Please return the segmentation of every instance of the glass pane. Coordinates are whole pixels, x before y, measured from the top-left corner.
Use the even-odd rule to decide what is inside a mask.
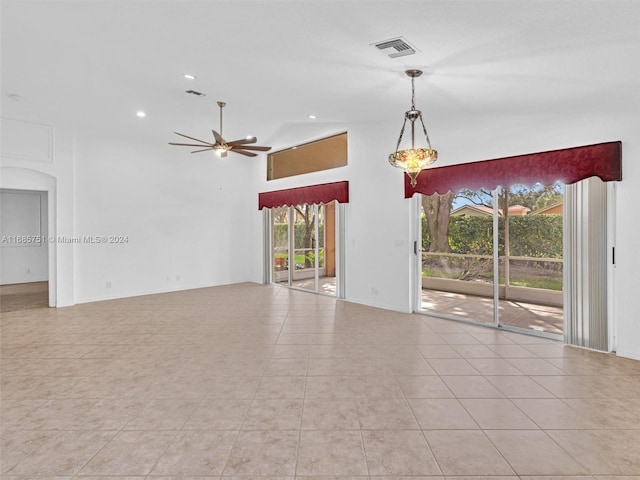
[[[441,195],[422,196],[422,309],[428,312],[486,323],[494,324],[493,282],[493,196],[491,191],[463,191],[457,194],[451,192]]]
[[[559,183],[548,186],[537,185],[532,188],[520,185],[499,191],[500,214],[499,247],[500,262],[499,317],[501,324],[556,334],[563,334],[563,198],[564,186]]]
[[[275,283],[289,284],[289,207],[283,207],[277,208],[271,210],[272,220],[272,228],[273,262],[272,281]]]
[[[292,271],[292,285],[301,288],[309,290],[316,291],[316,276],[315,263],[316,237],[315,233],[316,225],[316,207],[313,205],[295,205],[293,212],[295,217],[294,226],[294,260],[291,265]]]
[[[335,221],[336,201],[331,203],[319,206],[319,227],[318,246],[319,272],[319,292],[330,295],[336,296],[336,261],[335,256],[336,252],[335,245]]]

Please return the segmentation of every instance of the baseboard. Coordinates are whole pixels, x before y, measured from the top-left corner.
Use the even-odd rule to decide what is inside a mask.
[[[205,284],[194,284],[177,287],[162,289],[148,289],[119,294],[105,295],[84,298],[82,299],[76,299],[75,304],[81,304],[105,301],[129,298],[142,296],[176,292],[190,290],[237,284],[248,283],[254,283],[252,282],[241,281],[243,282],[218,283],[212,284],[209,283]]]

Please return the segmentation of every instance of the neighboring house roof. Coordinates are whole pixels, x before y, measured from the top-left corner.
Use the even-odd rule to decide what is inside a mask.
[[[488,215],[492,215],[493,209],[489,207],[477,205],[470,205],[472,204],[462,206],[452,211],[450,215],[457,216],[461,216],[466,215],[471,216]],[[528,214],[531,210],[529,208],[521,205],[511,205],[508,210],[510,215],[515,216]],[[501,208],[498,213],[502,213]]]
[[[531,212],[533,214],[562,214],[563,201],[559,201],[561,202],[556,202],[538,210]]]
[[[465,205],[453,210],[451,213],[452,216],[461,216],[465,215],[469,216],[492,215],[493,209],[485,206],[473,205]]]

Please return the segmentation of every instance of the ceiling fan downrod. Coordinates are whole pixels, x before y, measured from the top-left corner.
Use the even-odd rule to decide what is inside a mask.
[[[227,104],[225,103],[227,102],[217,101],[217,103],[220,109],[219,118],[220,132],[219,132],[222,137],[223,132],[222,127],[222,111],[223,107]]]

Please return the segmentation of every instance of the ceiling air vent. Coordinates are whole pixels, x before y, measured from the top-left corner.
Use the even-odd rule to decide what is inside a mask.
[[[206,96],[205,94],[194,90],[187,90],[186,93],[191,94],[198,96]]]
[[[417,50],[412,46],[402,37],[398,37],[398,38],[387,40],[380,42],[374,43],[374,46],[383,53],[388,55],[391,58],[395,58],[415,54]]]

